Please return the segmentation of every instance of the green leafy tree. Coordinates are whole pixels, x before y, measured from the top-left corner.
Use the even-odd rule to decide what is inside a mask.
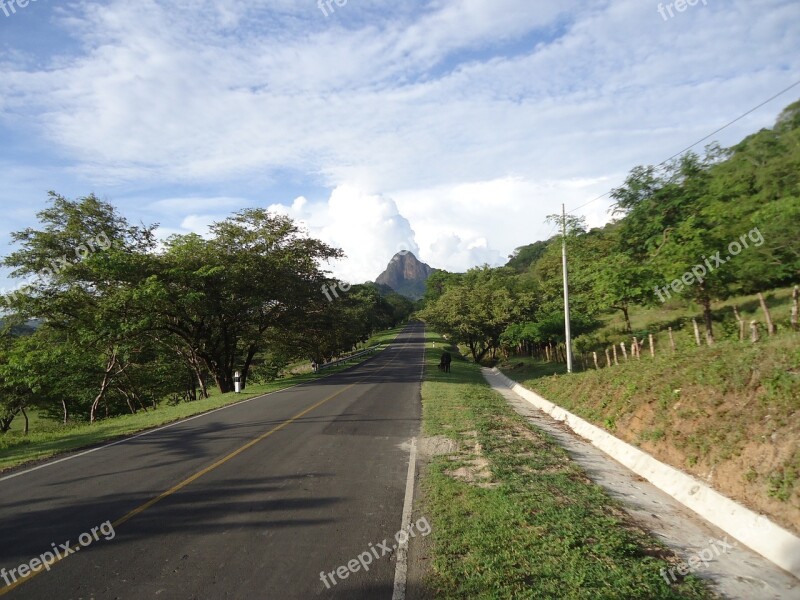
[[[534,307],[533,295],[518,287],[512,269],[493,269],[483,267],[470,270],[464,275],[448,277],[441,294],[420,313],[420,317],[427,321],[438,330],[448,335],[455,343],[465,343],[476,362],[480,362],[489,352],[493,356],[501,346],[503,332],[514,322],[531,314]]]

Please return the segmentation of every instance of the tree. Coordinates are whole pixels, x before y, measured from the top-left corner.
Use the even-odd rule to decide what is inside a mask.
[[[119,356],[126,345],[136,344],[143,331],[128,303],[131,290],[120,277],[120,268],[127,268],[133,263],[127,257],[150,250],[155,246],[154,227],[131,227],[109,203],[101,202],[93,194],[73,202],[50,191],[50,207],[38,213],[41,229],[30,228],[12,234],[12,239],[22,247],[4,259],[3,264],[14,269],[12,276],[34,279],[25,289],[6,299],[7,306],[20,317],[42,319],[49,329],[69,333],[70,342],[76,345],[81,353],[92,357],[103,356],[103,365],[97,374],[97,391],[91,405],[90,420],[94,422],[98,408],[121,371]]]
[[[724,269],[713,269],[703,264],[707,257],[714,257],[725,242],[720,225],[722,216],[714,207],[710,170],[725,153],[710,145],[704,160],[691,153],[666,166],[662,177],[656,178],[654,168],[637,168],[630,175],[624,187],[613,191],[612,196],[617,199],[616,210],[627,214],[620,227],[621,243],[628,257],[638,264],[645,263],[665,282],[654,286],[653,292],[662,302],[670,299],[673,293],[683,292],[702,306],[706,331],[709,341],[713,340],[712,301],[726,296],[729,292],[730,273]]]
[[[456,343],[464,343],[469,349],[475,361],[480,362],[490,352],[493,356],[500,347],[502,333],[516,320],[532,315],[534,304],[533,295],[520,288],[512,269],[493,269],[483,267],[470,270],[464,275],[448,277],[441,294],[420,313],[420,317],[429,322],[438,330],[446,334]]]
[[[309,307],[322,301],[321,289],[325,279],[319,263],[341,256],[341,252],[319,241],[303,236],[294,222],[287,217],[271,214],[262,209],[247,209],[211,227],[212,238],[208,241],[196,235],[174,236],[168,240],[165,254],[152,258],[151,275],[139,283],[146,292],[142,297],[154,316],[150,328],[179,339],[188,356],[196,356],[211,374],[222,393],[233,391],[234,371],[240,368],[245,382],[254,358],[281,337],[305,330],[305,318]]]

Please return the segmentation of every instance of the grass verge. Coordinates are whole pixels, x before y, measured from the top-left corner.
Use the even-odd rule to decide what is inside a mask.
[[[637,528],[599,486],[593,484],[551,437],[530,425],[484,382],[479,367],[466,361],[454,360],[451,374],[445,375],[437,370],[443,339],[429,332],[428,341],[437,340],[437,347],[426,352],[426,377],[422,387],[424,436],[436,439],[435,447],[448,447],[445,438],[455,442],[445,454],[429,459],[422,482],[422,510],[432,523],[432,566],[426,583],[435,598],[548,599],[696,599],[713,597],[700,581],[692,576],[670,587],[659,573],[675,558],[646,533]]]
[[[0,473],[18,466],[51,458],[59,454],[91,447],[128,436],[260,396],[325,377],[347,369],[371,357],[367,356],[348,364],[334,367],[318,374],[311,372],[293,375],[260,385],[249,385],[243,393],[219,394],[212,390],[210,398],[173,405],[163,403],[156,409],[101,420],[94,424],[84,423],[72,423],[65,425],[56,421],[45,419],[37,414],[31,415],[32,431],[26,436],[21,432],[22,419],[18,418],[13,429],[0,437]],[[390,343],[402,331],[403,327],[380,333],[369,340],[368,346]]]

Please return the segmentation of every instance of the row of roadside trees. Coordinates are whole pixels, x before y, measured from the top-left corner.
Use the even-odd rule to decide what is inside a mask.
[[[176,235],[161,243],[155,236],[156,226],[132,225],[111,205],[92,196],[72,201],[51,192],[49,207],[39,214],[39,225],[13,234],[17,249],[2,261],[17,278],[27,282],[19,291],[3,296],[5,326],[0,339],[0,431],[7,430],[14,417],[34,407],[61,419],[89,419],[154,408],[163,399],[177,395],[190,399],[208,395],[209,383],[224,393],[234,390],[234,371],[241,371],[243,381],[268,379],[293,360],[302,359],[319,363],[352,349],[376,330],[393,326],[407,318],[414,306],[400,296],[383,297],[373,285],[356,286],[332,303],[322,293],[323,286],[333,284],[321,265],[342,256],[341,251],[304,234],[291,219],[259,209],[247,209],[211,226],[209,236]],[[35,323],[35,331],[20,335],[20,326]],[[99,238],[108,244],[86,243]]]

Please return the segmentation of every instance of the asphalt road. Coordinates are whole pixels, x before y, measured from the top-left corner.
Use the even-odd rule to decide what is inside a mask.
[[[422,325],[410,325],[393,346],[362,365],[320,381],[265,396],[83,455],[0,481],[0,569],[0,574],[14,584],[10,571],[46,553],[69,555],[13,589],[0,577],[0,594],[10,598],[60,599],[351,598],[391,599],[395,574],[395,535],[401,527],[409,459],[409,442],[420,430],[420,384],[424,347]],[[320,572],[330,573],[374,549],[372,563],[343,579],[321,581]]]

